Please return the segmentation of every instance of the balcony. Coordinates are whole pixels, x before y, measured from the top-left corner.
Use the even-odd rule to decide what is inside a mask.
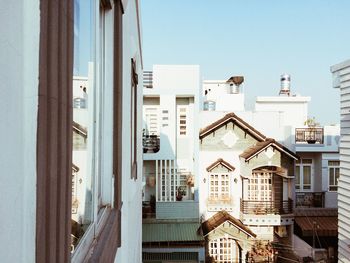
[[[156,135],[144,135],[143,138],[143,153],[155,153],[159,151],[160,147],[160,137]]]
[[[295,142],[296,144],[300,143],[317,144],[323,144],[324,132],[323,128],[296,128],[295,131]]]
[[[242,200],[241,198],[241,211],[243,214],[258,215],[276,215],[289,214],[293,213],[293,201],[294,200],[290,199],[287,201],[276,202],[274,201],[254,201]]]
[[[323,192],[296,192],[296,207],[300,208],[304,207],[317,208],[324,208],[325,206],[325,193]]]

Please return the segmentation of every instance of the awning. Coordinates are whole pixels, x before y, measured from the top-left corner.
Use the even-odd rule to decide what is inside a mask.
[[[337,221],[338,221],[336,216],[321,216],[315,217],[305,216],[303,217],[295,217],[295,222],[300,228],[302,232],[303,236],[313,236],[313,232],[314,228],[317,232],[317,236],[332,236],[337,237],[338,233],[338,226]]]
[[[200,223],[188,222],[168,222],[166,223],[144,223],[142,227],[142,242],[185,242],[202,241],[205,239],[201,236],[196,233],[200,226]]]

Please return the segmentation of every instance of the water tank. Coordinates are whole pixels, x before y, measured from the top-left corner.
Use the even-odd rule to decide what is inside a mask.
[[[230,84],[230,93],[235,94],[239,94],[240,92],[240,86],[244,81],[244,77],[242,76],[234,76],[230,78],[226,82]]]
[[[204,105],[203,110],[206,111],[215,111],[216,107],[216,102],[214,101],[208,100],[204,102]]]
[[[290,88],[291,78],[289,74],[282,74],[280,79],[281,81],[280,95],[288,95],[289,97],[290,93]]]

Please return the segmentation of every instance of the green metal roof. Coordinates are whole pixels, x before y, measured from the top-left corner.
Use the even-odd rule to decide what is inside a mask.
[[[202,236],[197,234],[197,231],[200,226],[200,223],[188,222],[171,222],[167,223],[147,223],[143,224],[142,231],[142,242],[169,242],[180,241],[184,242],[189,241],[201,241],[205,239]]]

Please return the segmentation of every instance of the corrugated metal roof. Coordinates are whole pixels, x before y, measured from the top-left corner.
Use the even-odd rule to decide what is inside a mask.
[[[304,236],[311,236],[313,235],[314,225],[313,227],[313,222],[315,222],[316,231],[319,236],[334,236],[336,237],[338,233],[338,224],[337,217],[328,216],[320,216],[316,217],[297,217],[295,218],[295,222],[301,229]]]
[[[200,241],[204,240],[202,236],[197,234],[197,231],[200,226],[200,223],[188,222],[174,222],[170,223],[151,223],[143,224],[142,231],[142,242],[165,242],[184,241],[182,242],[191,241]]]

